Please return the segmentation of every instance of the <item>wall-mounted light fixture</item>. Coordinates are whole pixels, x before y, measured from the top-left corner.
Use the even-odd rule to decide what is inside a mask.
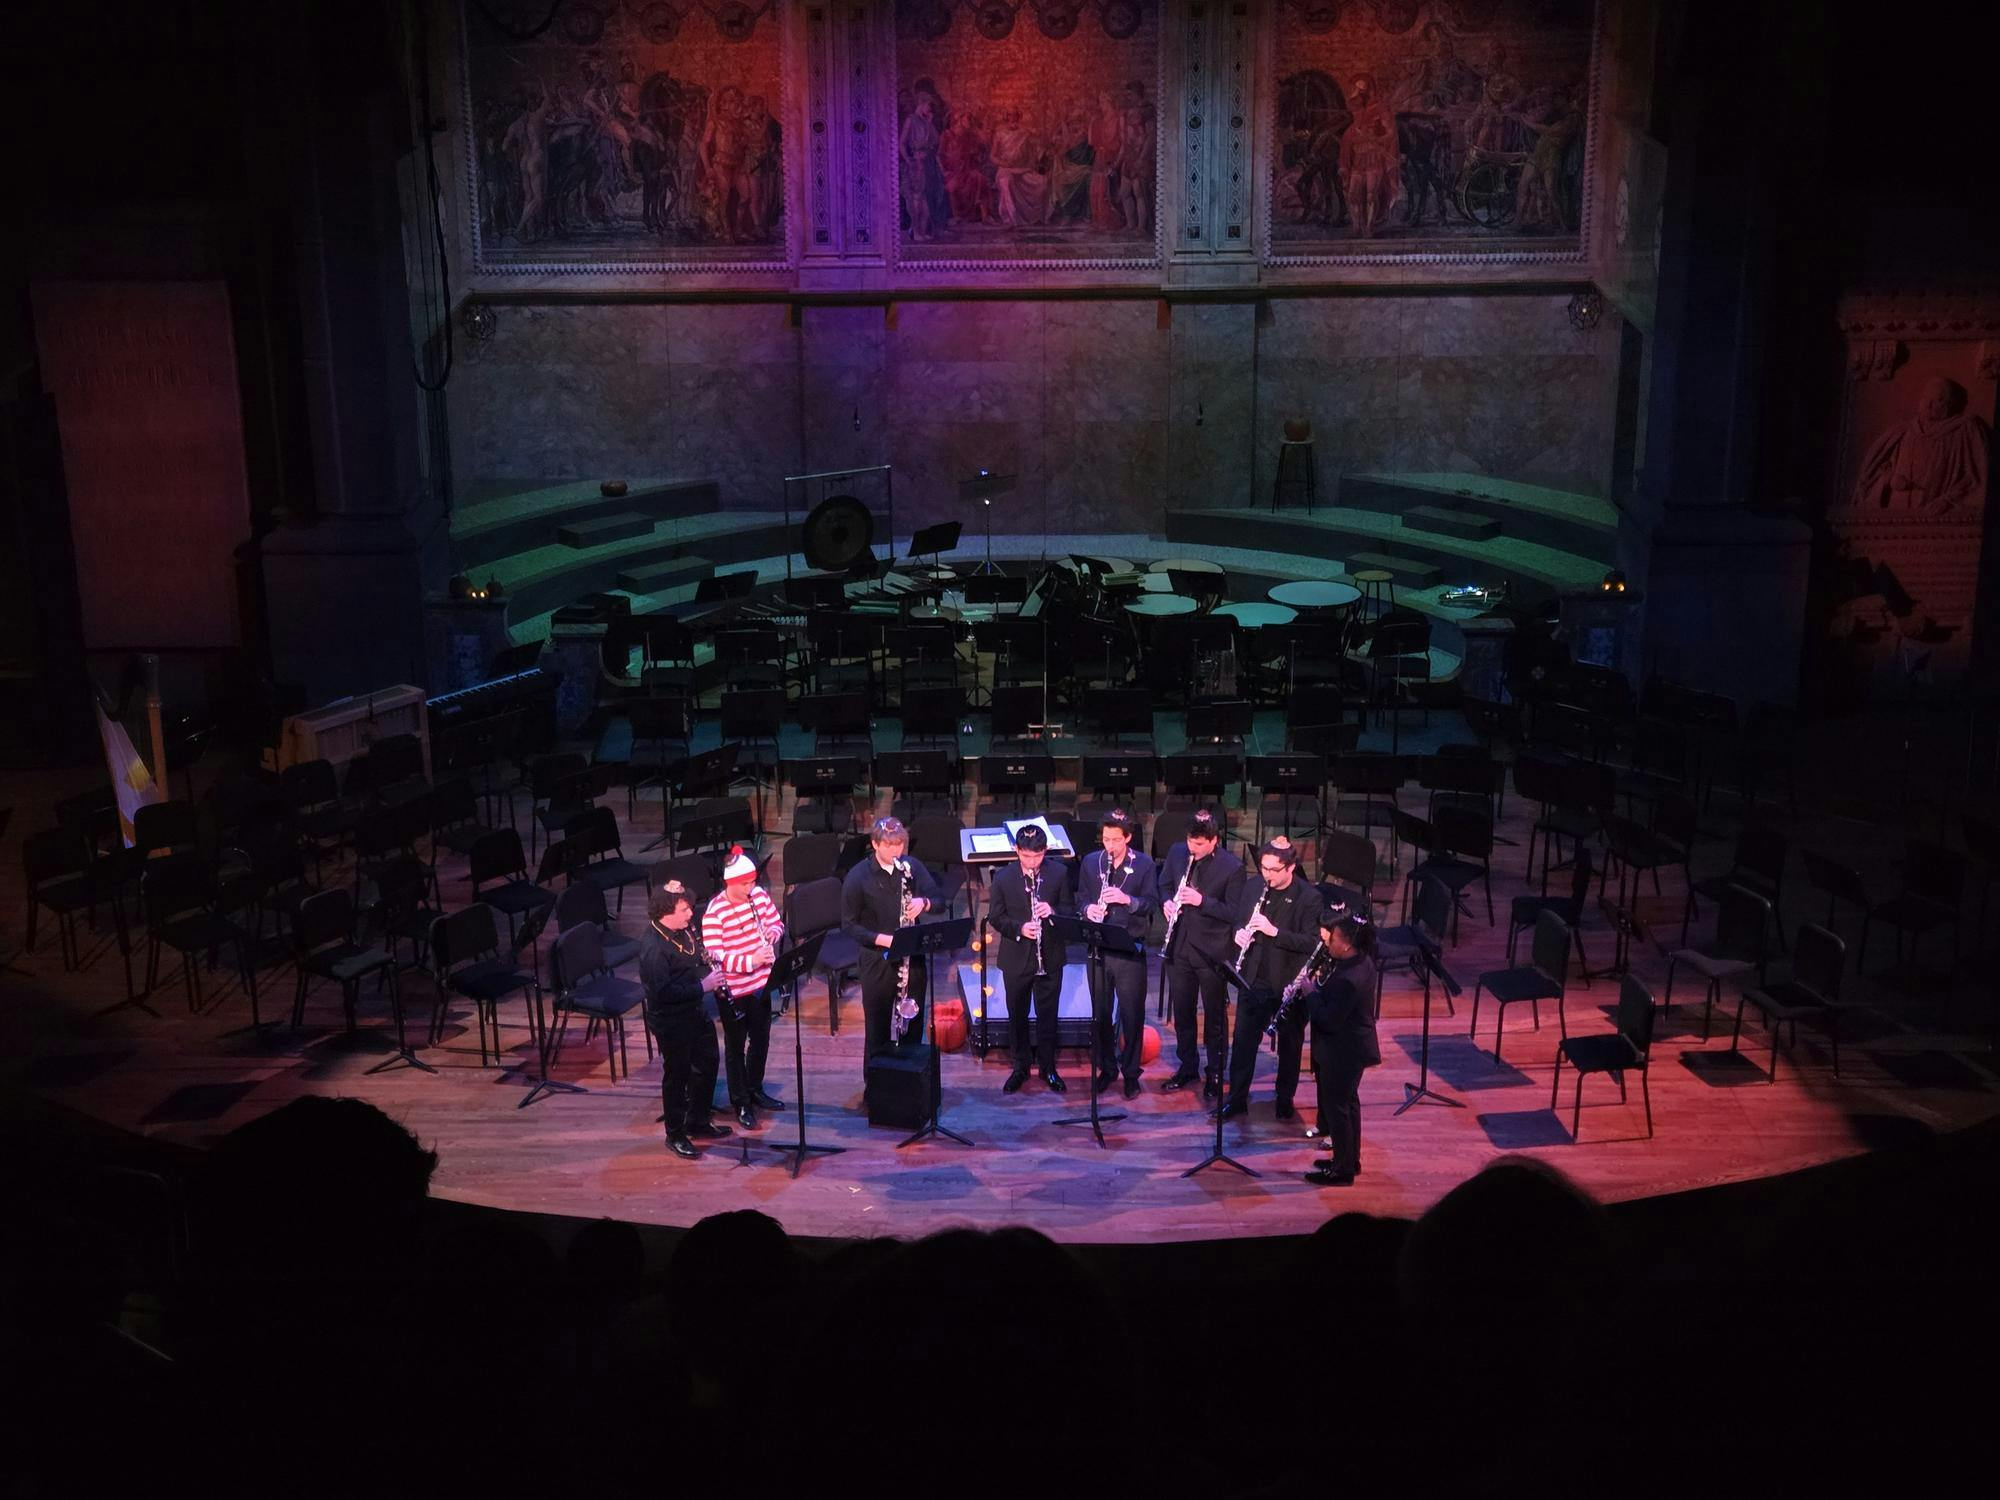
[[[469,301],[462,306],[460,317],[461,325],[468,336],[476,341],[483,342],[490,340],[497,332],[497,310],[490,304],[478,301]]]
[[[1603,315],[1604,303],[1602,295],[1593,288],[1574,293],[1567,304],[1567,317],[1573,328],[1581,332],[1589,332],[1597,327]]]

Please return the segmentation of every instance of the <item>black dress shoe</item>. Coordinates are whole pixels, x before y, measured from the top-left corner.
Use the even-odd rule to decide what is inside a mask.
[[[1025,1083],[1028,1076],[1027,1070],[1022,1068],[1015,1068],[1003,1084],[1003,1092],[1009,1094],[1017,1093]]]
[[[1094,1081],[1094,1092],[1102,1093],[1113,1085],[1117,1080],[1118,1076],[1116,1072],[1111,1069],[1098,1074]]]
[[[1205,1098],[1219,1098],[1222,1092],[1221,1085],[1217,1079],[1210,1077],[1203,1080],[1203,1093]]]
[[[732,1133],[730,1128],[710,1121],[689,1128],[685,1133],[695,1139],[717,1140],[729,1138]]]
[[[1248,1106],[1246,1101],[1238,1100],[1232,1100],[1223,1104],[1220,1108],[1220,1115],[1224,1120],[1247,1115]]]
[[[1353,1184],[1355,1178],[1355,1173],[1333,1170],[1329,1165],[1316,1165],[1313,1169],[1304,1174],[1305,1181],[1312,1185],[1329,1187],[1342,1187]]]
[[[1197,1081],[1196,1075],[1178,1075],[1168,1080],[1162,1087],[1163,1092],[1177,1092],[1194,1086]]]
[[[780,1100],[761,1089],[752,1093],[752,1103],[756,1106],[764,1109],[776,1111],[785,1109],[786,1105]]]
[[[1129,1100],[1138,1096],[1141,1091],[1141,1084],[1139,1079],[1135,1078],[1126,1079],[1123,1085],[1123,1097]]]
[[[754,1112],[748,1104],[737,1107],[735,1117],[739,1125],[747,1131],[757,1129],[757,1122]]]
[[[1297,1111],[1294,1105],[1288,1101],[1281,1101],[1276,1104],[1275,1110],[1276,1118],[1283,1120],[1290,1120],[1296,1118]]]
[[[1058,1073],[1053,1070],[1045,1070],[1041,1075],[1045,1084],[1051,1091],[1059,1093],[1066,1092],[1066,1083]]]
[[[685,1133],[675,1133],[668,1137],[668,1148],[674,1154],[682,1158],[692,1160],[699,1159],[701,1155]]]

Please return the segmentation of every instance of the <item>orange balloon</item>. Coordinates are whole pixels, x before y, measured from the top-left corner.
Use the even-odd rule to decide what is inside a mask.
[[[965,1045],[970,1033],[963,1003],[956,1000],[942,1000],[937,1003],[934,1020],[937,1044],[943,1050],[955,1052]]]
[[[1162,1045],[1162,1039],[1159,1030],[1151,1025],[1145,1025],[1142,1034],[1142,1063],[1150,1063],[1156,1060],[1160,1053]]]

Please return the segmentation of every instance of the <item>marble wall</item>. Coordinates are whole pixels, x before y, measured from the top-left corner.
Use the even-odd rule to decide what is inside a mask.
[[[792,305],[780,302],[503,306],[494,338],[466,347],[450,395],[462,488],[611,476],[717,480],[729,508],[776,509],[786,473],[887,462],[895,472],[897,531],[962,516],[956,484],[981,467],[1019,476],[1014,496],[994,517],[1000,531],[1064,533],[1158,531],[1168,507],[1242,505],[1266,501],[1282,421],[1303,414],[1315,427],[1323,484],[1345,470],[1457,468],[1605,494],[1618,363],[1614,329],[1572,330],[1560,295],[1335,295],[1168,304],[1153,298],[918,300],[860,305]]]

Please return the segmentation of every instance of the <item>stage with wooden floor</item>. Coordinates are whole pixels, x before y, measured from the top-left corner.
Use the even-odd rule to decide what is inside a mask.
[[[1508,899],[1522,890],[1527,813],[1509,797],[1492,882],[1498,926],[1489,926],[1477,883],[1444,962],[1466,987],[1453,1012],[1433,990],[1430,1085],[1463,1108],[1426,1103],[1396,1114],[1419,1070],[1422,989],[1392,972],[1381,999],[1382,1064],[1363,1080],[1363,1173],[1350,1188],[1318,1189],[1301,1180],[1316,1155],[1312,1076],[1301,1081],[1298,1120],[1273,1118],[1271,1052],[1264,1052],[1249,1117],[1225,1126],[1227,1151],[1262,1175],[1252,1178],[1222,1167],[1183,1177],[1211,1148],[1213,1129],[1197,1097],[1159,1092],[1174,1070],[1171,1028],[1157,1013],[1157,961],[1146,1007],[1165,1044],[1134,1101],[1106,1092],[1103,1107],[1127,1113],[1097,1146],[1089,1130],[1054,1123],[1086,1110],[1087,1055],[1065,1057],[1066,1095],[1034,1081],[1007,1097],[1005,1041],[982,1059],[970,1046],[942,1058],[943,1121],[974,1144],[931,1141],[898,1150],[906,1131],[868,1126],[862,1112],[862,1010],[851,985],[830,1035],[825,986],[815,977],[802,991],[802,1031],[809,1138],[847,1151],[809,1160],[796,1179],[774,1145],[797,1138],[792,1016],[775,1023],[768,1087],[793,1107],[685,1162],[667,1153],[660,1125],[660,1066],[632,1027],[630,1077],[612,1081],[603,1045],[574,1025],[553,1076],[584,1089],[517,1107],[534,1082],[535,1057],[520,1000],[504,1003],[506,1066],[482,1066],[469,1008],[454,1005],[439,1044],[418,1048],[436,1074],[401,1067],[370,1073],[393,1049],[387,1003],[364,990],[358,1032],[343,1031],[337,988],[316,986],[302,1027],[248,1032],[249,1007],[227,964],[205,978],[206,1011],[191,1016],[171,954],[150,1000],[159,1017],[124,1007],[121,965],[108,931],[83,930],[83,968],[65,974],[51,931],[5,980],[4,1053],[14,1078],[53,1104],[137,1134],[198,1146],[301,1094],[355,1095],[380,1105],[439,1153],[434,1193],[498,1208],[682,1226],[723,1209],[758,1208],[802,1236],[916,1235],[947,1226],[1031,1225],[1067,1242],[1133,1242],[1305,1233],[1341,1210],[1410,1216],[1495,1158],[1518,1151],[1555,1164],[1603,1200],[1627,1200],[1784,1173],[1867,1151],[1891,1118],[1946,1132],[1989,1118],[2000,1102],[1981,1009],[1961,996],[1955,1017],[1944,1014],[1939,990],[1849,978],[1870,1004],[1844,1033],[1837,1081],[1823,1039],[1804,1026],[1769,1084],[1767,1035],[1749,1018],[1742,1052],[1731,1052],[1732,987],[1703,1040],[1699,981],[1682,981],[1657,1031],[1650,1078],[1655,1131],[1649,1139],[1636,1076],[1623,1103],[1608,1076],[1585,1082],[1579,1141],[1571,1135],[1572,1072],[1552,1109],[1551,1077],[1559,1031],[1555,1006],[1544,1004],[1538,1032],[1524,1004],[1509,1009],[1503,1064],[1493,1061],[1493,1007],[1482,1006],[1478,1038],[1467,1037],[1472,982],[1482,970],[1502,967]],[[1658,996],[1680,927],[1681,891],[1676,873],[1637,903],[1651,938],[1634,944],[1633,967]],[[1566,1014],[1571,1033],[1610,1031],[1618,982],[1572,980]],[[1581,929],[1593,965],[1611,961],[1613,936],[1593,900]],[[264,1015],[288,1020],[290,968],[263,970]],[[433,990],[415,969],[402,979],[419,1045]],[[465,862],[447,853],[439,871],[451,907],[465,891]],[[1727,863],[1728,843],[1704,841],[1696,872]],[[629,847],[637,849],[660,814],[642,801]],[[1795,894],[1787,925],[1822,915]],[[621,924],[635,933],[644,919],[635,890]],[[959,981],[941,964],[938,994],[953,997]],[[1232,830],[1247,834],[1255,818],[1237,809]],[[766,874],[782,882],[784,840]],[[1399,888],[1385,870],[1378,894]]]

